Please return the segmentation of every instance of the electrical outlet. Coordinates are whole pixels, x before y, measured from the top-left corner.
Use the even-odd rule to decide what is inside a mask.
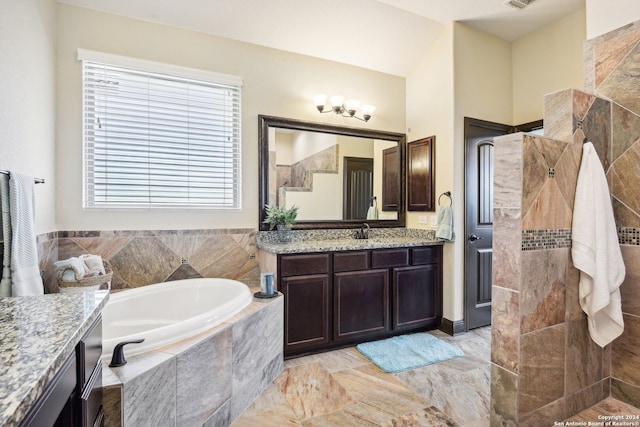
[[[418,217],[418,223],[423,224],[427,224],[427,217],[423,215],[419,216]]]
[[[430,223],[431,227],[437,227],[437,217],[436,215],[432,215],[431,217],[430,215]]]

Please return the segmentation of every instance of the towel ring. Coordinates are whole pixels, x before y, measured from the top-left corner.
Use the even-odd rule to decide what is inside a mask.
[[[450,191],[447,191],[439,195],[438,199],[438,203],[439,207],[441,205],[440,200],[442,196],[444,196],[448,197],[450,201],[450,205],[448,206],[452,206],[452,202],[451,193]]]

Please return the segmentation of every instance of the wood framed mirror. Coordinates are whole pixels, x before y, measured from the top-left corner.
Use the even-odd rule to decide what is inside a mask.
[[[405,227],[405,178],[406,134],[325,124],[271,116],[259,115],[259,230],[269,230],[269,225],[263,223],[265,216],[265,205],[298,206],[299,214],[294,229],[348,228],[360,227],[364,221],[372,227]],[[396,188],[398,204],[396,210],[382,211],[382,187],[386,180],[383,176],[382,165],[383,149],[397,148],[397,173],[392,179],[394,184],[386,188]],[[363,176],[357,169],[350,180],[346,180],[345,158],[372,159],[373,172]],[[362,203],[377,207],[378,219],[363,217]],[[348,186],[358,195],[358,200],[346,196]],[[345,202],[361,205],[345,210]],[[356,212],[355,217],[345,218],[346,212]]]

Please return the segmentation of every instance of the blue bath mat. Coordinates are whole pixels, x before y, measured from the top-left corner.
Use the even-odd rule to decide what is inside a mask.
[[[465,355],[461,350],[427,333],[418,333],[393,337],[388,339],[356,345],[357,349],[365,356],[386,372],[392,373],[415,368],[459,357]]]

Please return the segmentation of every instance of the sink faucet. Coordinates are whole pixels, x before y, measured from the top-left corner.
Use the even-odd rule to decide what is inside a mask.
[[[368,239],[368,238],[370,227],[367,223],[363,223],[363,224],[360,229],[361,230],[356,230],[355,234],[355,238],[358,239]]]

